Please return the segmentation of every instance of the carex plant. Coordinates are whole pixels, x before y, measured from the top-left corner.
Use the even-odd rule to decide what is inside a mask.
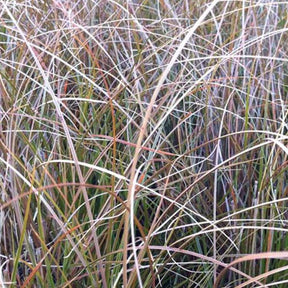
[[[287,287],[287,267],[287,158],[287,1],[242,1],[170,0],[156,1],[88,0],[68,1],[46,0],[1,0],[0,5],[0,181],[1,192],[0,213],[0,287]]]

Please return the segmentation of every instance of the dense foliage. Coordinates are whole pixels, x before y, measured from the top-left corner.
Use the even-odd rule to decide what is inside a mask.
[[[288,20],[287,1],[153,0],[75,0],[71,1],[49,0],[0,0],[0,287],[273,287],[287,287],[288,278],[287,225],[288,184],[287,179],[287,105],[288,79],[287,50]]]

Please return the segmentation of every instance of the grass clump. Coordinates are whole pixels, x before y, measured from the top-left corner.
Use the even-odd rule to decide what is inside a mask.
[[[288,74],[286,41],[288,26],[286,1],[174,1],[51,1],[0,1],[0,181],[1,189],[0,220],[0,287],[287,287],[287,199],[287,100]]]

